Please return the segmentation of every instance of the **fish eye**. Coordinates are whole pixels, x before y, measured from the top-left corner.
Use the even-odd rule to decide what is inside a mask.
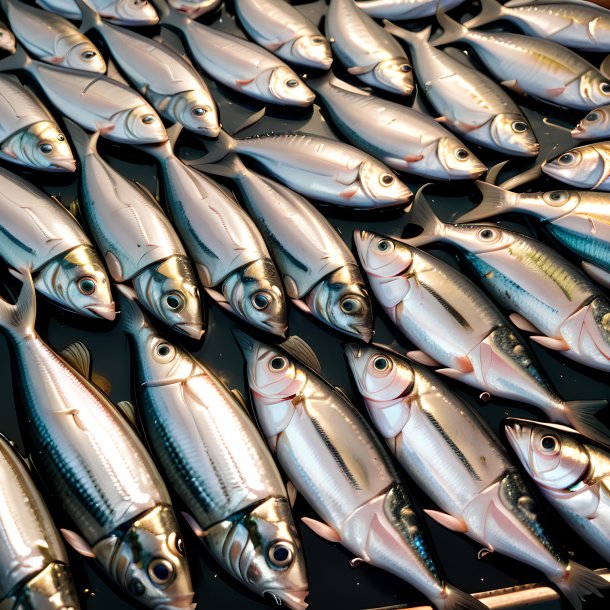
[[[408,64],[402,64],[398,67],[399,71],[400,71],[404,73],[408,73],[412,71],[412,67]]]
[[[566,202],[570,197],[568,191],[551,191],[547,196],[549,205],[560,205]]]
[[[96,282],[93,278],[89,277],[84,277],[79,280],[77,285],[78,289],[82,294],[87,295],[91,295],[95,291],[96,287]]]
[[[588,122],[594,122],[598,120],[599,120],[600,116],[598,112],[590,112],[585,118],[584,120]]]
[[[270,303],[270,299],[267,293],[260,292],[253,295],[251,300],[254,307],[258,310],[263,310],[268,307]]]
[[[96,51],[88,50],[81,53],[81,58],[87,61],[89,61],[93,59],[93,58],[97,56],[97,55]]]
[[[135,5],[133,6],[142,6],[148,4],[147,0],[134,0],[133,4]]]
[[[558,158],[557,162],[561,165],[568,165],[574,162],[575,160],[575,155],[571,153],[565,153]]]
[[[129,582],[128,588],[131,594],[137,597],[142,596],[145,592],[145,586],[139,579],[135,578]]]
[[[315,36],[310,39],[312,43],[318,45],[323,43],[325,39],[323,37],[319,36]]]
[[[602,82],[600,85],[600,90],[605,94],[610,94],[610,83],[606,82]]]
[[[175,348],[170,344],[164,341],[159,343],[158,343],[154,349],[153,357],[160,363],[166,363],[170,361],[174,358],[175,352]]]
[[[294,554],[292,549],[288,544],[281,542],[276,542],[270,546],[268,552],[268,557],[271,564],[276,567],[284,568],[292,563]]]
[[[170,562],[162,558],[154,558],[148,565],[147,569],[149,577],[153,583],[160,584],[167,584],[172,579],[174,572],[174,567]]]
[[[381,372],[390,369],[390,361],[384,356],[377,356],[373,361],[373,365],[374,369]]]
[[[199,117],[203,116],[207,113],[207,109],[203,107],[195,107],[197,108],[193,108],[191,112],[194,116]]]
[[[141,120],[144,124],[150,124],[154,122],[155,118],[153,115],[149,114],[145,115],[144,115]]]
[[[546,453],[552,453],[556,452],[559,447],[559,443],[558,439],[554,436],[550,435],[546,435],[541,438],[540,443],[541,449]]]
[[[517,133],[523,133],[528,130],[528,126],[525,122],[521,121],[514,121],[512,124],[512,129]]]
[[[184,308],[185,304],[185,300],[183,296],[179,293],[174,292],[167,295],[165,299],[167,305],[172,311],[176,312],[180,311]]]
[[[65,141],[65,137],[64,134],[60,133],[57,136],[57,140],[60,141]]]
[[[493,229],[489,228],[485,228],[478,231],[478,236],[480,240],[486,242],[490,242],[494,241],[498,239],[498,233]]]
[[[377,247],[377,249],[381,252],[385,252],[383,253],[389,252],[394,248],[393,244],[390,240],[384,239],[383,239],[378,242]]]
[[[385,173],[381,175],[380,180],[381,184],[385,186],[388,186],[394,183],[395,179],[395,177],[391,174]]]
[[[454,154],[458,160],[465,160],[469,158],[469,153],[466,149],[462,148],[457,148],[459,149],[456,149]]]
[[[40,151],[44,154],[46,155],[52,153],[54,149],[52,144],[48,143],[44,143],[39,146]]]
[[[299,83],[298,82],[296,79],[293,78],[286,81],[286,86],[290,87],[291,88],[297,87]]]
[[[269,365],[270,367],[273,371],[280,371],[287,367],[287,362],[285,358],[281,356],[276,356],[271,360]]]
[[[340,307],[343,312],[347,314],[354,314],[358,312],[361,308],[361,303],[357,299],[348,296],[342,299],[340,303]]]

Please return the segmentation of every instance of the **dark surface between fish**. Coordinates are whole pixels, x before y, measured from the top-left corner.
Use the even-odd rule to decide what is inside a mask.
[[[350,554],[338,545],[328,544],[303,526],[301,530],[311,590],[308,600],[313,610],[355,610],[403,604],[427,605],[419,593],[397,578],[371,566],[349,567]],[[38,332],[56,350],[78,339],[92,350],[94,372],[110,380],[112,401],[132,400],[130,357],[127,339],[117,324],[88,320],[60,310],[39,297]],[[449,581],[469,593],[545,580],[542,574],[500,555],[490,554],[478,559],[479,546],[468,538],[448,531],[425,517],[439,561]],[[272,607],[239,585],[210,558],[185,523],[181,522],[198,604],[203,610],[254,610]],[[210,322],[202,345],[176,335],[170,337],[195,353],[233,388],[244,391],[244,368],[241,354],[229,331],[243,325],[206,298]],[[343,389],[364,412],[343,357],[342,342],[346,339],[291,306],[289,310],[290,332],[302,336],[318,354],[327,380]],[[530,344],[560,394],[567,400],[610,398],[610,385],[602,372],[565,362],[559,355]],[[92,610],[123,610],[134,607],[90,562],[68,550],[83,607]],[[542,157],[554,156],[572,145],[569,133],[542,123],[542,116],[571,127],[582,118],[583,113],[563,111],[516,96],[542,143]],[[354,227],[400,235],[408,221],[401,211],[358,213],[323,205],[322,210],[350,246]],[[312,109],[271,109],[262,121],[239,136],[301,130],[337,138],[329,123],[323,120],[317,105]],[[160,192],[155,161],[142,151],[101,141],[100,151],[118,171],[144,184],[154,193]],[[474,406],[499,433],[505,416],[540,418],[541,412],[494,398],[483,404],[477,391],[445,378],[450,387]],[[428,198],[445,221],[469,210],[476,189],[473,185],[453,183],[430,187]],[[3,336],[0,340],[0,387],[4,394],[0,431],[26,449],[19,430],[13,395],[8,347]],[[262,106],[210,83],[225,128],[230,132]],[[592,568],[607,567],[555,514],[551,513],[552,533],[580,563]],[[75,176],[18,172],[69,206],[77,194]],[[375,303],[376,341],[404,350],[411,349]],[[536,222],[512,215],[503,218],[502,225],[535,234]],[[194,158],[203,152],[202,143],[185,134],[177,149]],[[228,12],[215,19],[215,27],[237,33],[231,5]],[[317,24],[325,4],[321,1],[297,7]],[[458,267],[459,263],[452,250],[432,246],[425,249]],[[505,159],[470,144],[472,151],[489,166]],[[299,496],[294,509],[295,520],[315,514]],[[59,527],[72,527],[68,519],[51,499],[49,505]],[[431,502],[411,484],[412,495],[420,508],[432,507]],[[547,191],[561,186],[545,176],[531,186]],[[610,596],[608,592],[605,600],[588,599],[584,609],[608,608]],[[566,601],[529,606],[540,610],[568,608]],[[514,160],[509,163],[513,173],[532,164],[528,160]],[[413,191],[423,183],[403,176]],[[158,34],[157,28],[141,30],[148,35]],[[349,80],[335,62],[338,76]],[[560,249],[564,255],[574,261],[569,252]],[[1,278],[13,285],[5,272]],[[176,509],[183,508],[176,497]]]

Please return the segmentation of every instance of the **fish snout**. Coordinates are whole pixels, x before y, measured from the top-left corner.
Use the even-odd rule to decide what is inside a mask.
[[[305,610],[309,605],[305,600],[309,594],[309,590],[305,589],[306,590],[280,590],[266,591],[264,595],[266,597],[271,597],[277,605],[283,604],[292,610]]]
[[[86,309],[96,315],[104,319],[111,321],[115,320],[116,316],[115,302],[113,302],[107,305],[87,305]]]
[[[205,332],[200,323],[179,323],[174,326],[175,330],[192,338],[196,340],[200,340]]]

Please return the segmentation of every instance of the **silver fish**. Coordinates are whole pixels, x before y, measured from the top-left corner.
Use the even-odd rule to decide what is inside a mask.
[[[104,18],[118,25],[135,26],[155,25],[160,20],[153,6],[146,0],[88,0],[90,6]],[[37,4],[46,10],[72,20],[80,20],[82,16],[79,6],[75,0],[36,0]]]
[[[332,55],[329,44],[316,26],[299,11],[285,0],[235,0],[235,10],[245,30],[256,43],[289,63],[295,63],[302,66],[325,70],[329,69],[332,63]]]
[[[102,36],[119,67],[137,91],[151,103],[158,113],[174,123],[179,123],[188,129],[208,137],[217,137],[220,130],[217,107],[205,82],[198,72],[183,58],[166,45],[128,30],[110,24],[101,20],[100,16],[86,6],[82,0],[84,17],[81,26],[83,32],[93,28]]]
[[[9,53],[14,53],[16,49],[16,40],[13,34],[6,26],[1,20],[0,23],[0,49]]]
[[[432,374],[398,354],[381,346],[362,346],[348,343],[345,351],[350,368],[372,420],[393,453],[409,474],[441,510],[424,510],[427,515],[447,528],[467,535],[487,548],[512,557],[544,572],[551,582],[555,583],[577,609],[582,607],[582,599],[589,594],[600,594],[598,589],[609,586],[602,578],[587,568],[571,561],[566,551],[556,544],[548,532],[542,511],[521,474],[514,468],[499,441],[480,417]]]
[[[607,405],[606,401],[564,401],[554,390],[527,344],[477,286],[451,266],[421,250],[411,247],[406,241],[357,229],[354,238],[360,260],[377,300],[400,330],[418,349],[407,354],[425,365],[442,366],[437,372],[498,396],[534,405],[541,409],[554,421],[566,423],[604,439],[610,432],[593,415]]]
[[[542,172],[560,181],[579,188],[595,189],[601,191],[610,191],[610,141],[584,145],[568,150],[555,158],[543,162],[541,166]]]
[[[610,82],[599,70],[576,53],[552,41],[512,33],[471,30],[439,11],[437,18],[443,29],[443,34],[432,42],[435,46],[461,42],[469,44],[493,76],[509,89],[519,93],[525,93],[556,105],[583,110],[589,110],[609,102],[610,98]]]
[[[126,288],[121,288],[121,323],[130,338],[136,354],[139,413],[147,438],[165,476],[190,511],[184,516],[195,533],[214,557],[230,574],[259,595],[267,595],[295,610],[305,610],[308,585],[302,549],[290,509],[287,492],[273,459],[258,431],[238,399],[209,368],[181,348],[168,342],[153,329]]]
[[[61,306],[82,315],[113,320],[115,313],[109,281],[103,265],[89,239],[76,220],[63,206],[36,189],[19,177],[0,167],[0,256],[13,269],[28,267],[33,272],[36,289],[47,297]]]
[[[588,113],[575,127],[571,132],[574,140],[601,140],[610,138],[610,105],[606,105],[595,109]]]
[[[372,306],[354,256],[335,229],[313,205],[295,192],[276,182],[247,169],[236,155],[230,155],[223,161],[222,166],[239,187],[248,210],[272,250],[289,297],[296,306],[339,331],[370,341],[373,334]]]
[[[281,280],[264,240],[254,223],[241,207],[214,182],[206,176],[182,163],[173,153],[172,144],[168,143],[162,146],[148,147],[147,151],[158,159],[162,170],[166,203],[173,221],[193,261],[200,280],[207,293],[221,306],[254,326],[283,337],[287,330],[287,312]]]
[[[359,8],[372,17],[380,19],[386,19],[399,21],[424,18],[435,15],[438,6],[442,11],[448,11],[463,3],[464,0],[364,0],[355,3]]]
[[[19,41],[32,55],[48,63],[60,66],[99,73],[106,73],[106,64],[101,54],[92,42],[71,23],[62,17],[25,4],[18,0],[2,0],[0,3],[12,30]]]
[[[517,456],[533,480],[538,484],[543,495],[587,543],[606,560],[610,562],[610,453],[594,444],[574,430],[560,426],[513,418],[505,420],[506,435]]]
[[[192,585],[176,519],[167,490],[154,464],[134,430],[108,399],[84,377],[90,372],[90,355],[83,344],[72,344],[63,353],[73,366],[50,349],[38,336],[34,327],[36,312],[35,293],[31,278],[25,269],[21,292],[15,306],[0,300],[0,324],[9,338],[15,357],[15,370],[23,398],[23,417],[30,439],[34,464],[51,492],[80,531],[62,530],[65,540],[82,555],[96,559],[108,576],[140,603],[156,610],[194,609]]]
[[[75,171],[75,161],[66,138],[52,116],[36,97],[13,76],[0,74],[0,158],[34,169],[42,169],[48,171]]]
[[[400,95],[409,95],[413,90],[413,75],[411,65],[401,45],[387,32],[370,17],[356,6],[353,0],[331,0],[325,19],[325,31],[332,44],[333,51],[349,73],[356,76],[366,84]]]
[[[330,74],[311,83],[326,107],[334,123],[345,137],[358,147],[368,152],[394,169],[439,180],[462,179],[473,179],[483,174],[487,169],[459,139],[433,119],[404,105],[385,100],[350,85]]]
[[[315,96],[294,71],[282,61],[260,46],[229,33],[221,31],[191,20],[185,15],[170,8],[164,0],[154,0],[159,10],[162,23],[180,32],[187,44],[195,60],[205,72],[217,81],[235,91],[264,102],[290,106],[309,106],[313,103]]]
[[[497,215],[518,211],[539,218],[544,229],[555,239],[583,259],[582,265],[584,270],[594,279],[606,287],[610,287],[610,196],[599,192],[556,190],[548,192],[518,193],[512,192],[487,183],[477,182],[476,184],[484,197],[477,207],[455,220],[460,223],[467,223]]]
[[[89,136],[68,120],[69,131],[80,160],[80,181],[82,213],[104,259],[113,280],[118,283],[129,282],[133,285],[140,301],[148,310],[174,330],[198,339],[203,335],[202,307],[194,273],[178,236],[154,197],[138,185],[124,177],[103,160],[96,149],[99,132]]]
[[[203,15],[211,13],[218,9],[222,4],[222,0],[168,0],[169,5],[176,10],[185,14],[190,18],[194,20]]]
[[[610,11],[591,2],[573,2],[545,0],[540,1],[522,0],[511,0],[504,5],[494,0],[481,0],[481,12],[465,24],[468,28],[476,27],[500,20],[510,22],[518,26],[524,33],[556,42],[565,46],[585,51],[610,52]]]
[[[391,207],[409,204],[413,193],[391,170],[371,156],[354,147],[339,141],[316,135],[298,133],[262,136],[237,140],[222,131],[217,142],[205,142],[208,154],[190,164],[205,171],[215,172],[212,162],[222,159],[231,151],[253,158],[276,179],[298,193],[329,203],[361,209]]]
[[[332,542],[339,542],[363,561],[382,568],[404,579],[426,595],[438,610],[484,610],[482,603],[446,583],[439,574],[420,523],[405,489],[387,453],[365,420],[348,400],[320,377],[316,357],[302,340],[292,337],[279,348],[259,342],[239,331],[233,331],[247,362],[248,380],[259,425],[278,461],[291,481],[320,517],[321,521],[306,517],[301,520],[321,537]],[[298,353],[300,358],[294,357],[291,352]]]
[[[0,436],[0,531],[1,546],[0,557],[0,598],[7,608],[18,610],[79,610],[79,604],[66,553],[59,533],[54,524],[42,497],[34,484],[25,462],[4,436]]]
[[[510,96],[494,81],[482,73],[436,48],[428,42],[431,26],[419,32],[408,31],[386,21],[385,29],[408,44],[415,69],[426,97],[440,116],[437,120],[462,136],[480,145],[509,155],[536,156],[540,147],[529,122]]]

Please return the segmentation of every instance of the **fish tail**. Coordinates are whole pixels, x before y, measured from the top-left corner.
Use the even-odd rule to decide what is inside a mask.
[[[567,401],[564,406],[566,416],[571,426],[585,435],[599,442],[610,445],[610,429],[606,426],[598,419],[597,414],[608,405],[606,400],[602,399],[598,400]]]
[[[442,34],[430,43],[434,46],[439,46],[453,43],[462,40],[468,33],[468,28],[453,19],[439,9],[436,14],[437,21],[443,30]]]
[[[590,569],[575,562],[570,561],[565,575],[554,582],[576,610],[582,610],[582,600],[587,596],[593,594],[599,597],[603,597],[600,589],[609,587],[610,583]]]
[[[17,271],[11,271],[12,274],[22,281],[22,287],[15,304],[9,303],[0,297],[0,325],[8,334],[16,339],[21,339],[27,337],[31,337],[35,335],[36,302],[35,291],[30,268],[26,267]]]
[[[422,230],[420,234],[414,237],[406,238],[402,238],[406,243],[414,247],[419,247],[429,243],[435,241],[444,234],[445,223],[440,220],[424,196],[423,191],[427,185],[425,185],[420,188],[415,197],[412,209],[408,215],[409,224],[413,224],[419,226]]]
[[[165,0],[151,0],[158,13],[159,17],[159,23],[179,30],[187,26],[191,20],[189,17],[170,7],[169,3]]]
[[[482,195],[482,200],[476,207],[455,219],[455,222],[464,223],[472,222],[508,212],[513,208],[517,207],[517,202],[519,198],[518,194],[501,188],[486,182],[476,181],[475,183]]]
[[[481,10],[478,15],[467,21],[464,26],[468,28],[475,28],[495,21],[503,17],[506,11],[503,5],[495,0],[481,0]]]
[[[118,299],[120,316],[119,320],[122,328],[126,334],[135,336],[143,329],[149,327],[149,323],[137,301],[137,295],[132,287],[121,284],[117,284]]]
[[[78,156],[82,159],[88,155],[96,152],[97,147],[97,143],[99,136],[99,132],[96,132],[90,135],[81,127],[69,119],[64,117],[64,121],[73,146]]]
[[[226,157],[235,147],[236,142],[232,136],[222,129],[216,141],[205,141],[206,154],[196,159],[190,159],[180,158],[187,165],[203,171],[208,171],[207,166],[217,163]]]
[[[419,31],[414,31],[408,30],[397,25],[384,18],[383,22],[384,28],[395,37],[401,39],[411,46],[420,42],[426,42],[429,40],[432,26],[430,25]]]
[[[435,606],[440,610],[487,610],[487,606],[471,595],[456,588],[448,584],[444,587],[443,596],[435,599]]]
[[[320,76],[315,78],[307,78],[306,83],[310,88],[317,92],[329,86],[333,80],[336,80],[336,78],[330,69]]]
[[[19,70],[28,70],[31,65],[32,65],[33,61],[23,47],[18,43],[16,43],[15,52],[11,55],[0,61],[0,72],[3,72]]]
[[[103,23],[99,14],[94,10],[83,0],[74,0],[81,12],[82,16],[80,28],[81,33],[85,34],[89,31],[97,28]]]

